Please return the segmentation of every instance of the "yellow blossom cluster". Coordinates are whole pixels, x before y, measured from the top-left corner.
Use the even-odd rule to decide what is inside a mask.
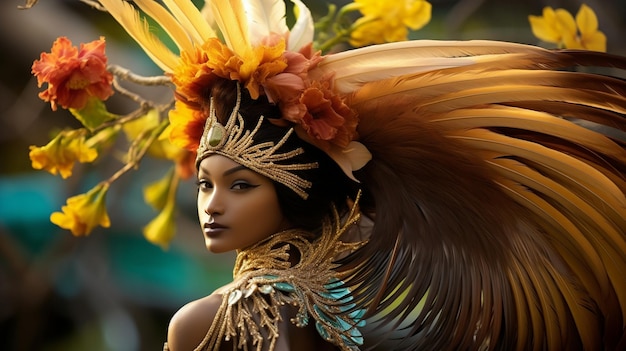
[[[60,174],[63,179],[71,177],[76,163],[90,163],[95,161],[101,152],[107,152],[112,141],[122,130],[130,144],[122,168],[108,179],[101,182],[86,193],[70,197],[60,211],[51,213],[50,221],[62,228],[70,230],[76,236],[89,235],[96,226],[110,227],[110,220],[106,210],[106,195],[110,185],[122,175],[136,166],[145,154],[174,161],[175,167],[164,179],[168,188],[150,186],[146,187],[146,201],[161,213],[144,228],[144,235],[151,242],[166,247],[173,236],[174,228],[173,216],[175,205],[174,195],[179,178],[188,178],[193,172],[193,159],[188,151],[173,145],[162,135],[168,123],[165,113],[171,105],[159,106],[119,87],[115,82],[118,77],[133,77],[136,83],[151,85],[157,84],[166,85],[171,81],[166,77],[138,77],[116,66],[106,66],[105,38],[75,48],[67,38],[60,38],[54,43],[50,53],[43,53],[40,59],[35,61],[32,67],[33,74],[38,78],[39,85],[47,84],[47,89],[38,96],[50,103],[53,110],[59,106],[69,110],[84,127],[78,129],[61,131],[45,146],[31,146],[29,154],[33,168],[47,171],[52,174]],[[115,115],[107,111],[104,101],[114,92],[115,88],[138,103],[140,107],[131,114],[124,116]],[[168,202],[161,204],[154,201],[154,197],[161,197],[164,190],[167,194]]]
[[[30,146],[30,150],[29,155],[34,169],[46,170],[52,174],[60,173],[61,177],[65,179],[71,176],[73,167],[76,162],[86,163],[94,161],[98,157],[98,152],[87,143],[85,135],[79,131],[62,131],[46,145],[42,147]]]
[[[356,21],[354,25],[354,29],[351,34],[350,45],[357,47],[374,44],[407,40],[408,33],[408,29],[417,30],[425,26],[431,20],[431,4],[424,0],[410,0],[390,1],[368,0],[355,0],[354,2],[363,16]]]
[[[109,183],[103,182],[86,193],[69,198],[66,205],[62,207],[62,212],[53,212],[50,218],[51,222],[65,229],[69,229],[76,236],[89,234],[96,226],[110,227],[110,220],[106,210],[105,201],[106,195],[109,187]]]
[[[599,31],[599,26],[597,17],[594,11],[587,4],[582,4],[575,18],[571,13],[564,9],[560,8],[544,7],[542,16],[529,15],[529,19],[533,34],[538,38],[543,41],[556,44],[559,48],[578,49],[584,49],[596,51],[606,52],[606,37],[603,32]]]

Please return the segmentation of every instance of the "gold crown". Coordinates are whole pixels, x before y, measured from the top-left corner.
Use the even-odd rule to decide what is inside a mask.
[[[254,137],[261,127],[264,117],[261,115],[253,131],[243,129],[244,121],[239,111],[241,94],[238,86],[236,104],[225,127],[217,119],[212,97],[211,99],[209,119],[207,119],[197,152],[196,166],[198,166],[201,160],[212,154],[219,154],[288,187],[305,200],[309,196],[305,190],[311,188],[312,183],[296,175],[291,171],[318,168],[318,163],[291,164],[275,163],[287,160],[303,153],[302,148],[280,153],[277,152],[293,132],[292,127],[277,143],[270,141],[254,144]]]

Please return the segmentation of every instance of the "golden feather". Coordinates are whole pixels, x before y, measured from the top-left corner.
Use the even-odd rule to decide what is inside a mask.
[[[142,48],[153,61],[158,66],[165,72],[172,72],[178,63],[178,55],[174,54],[163,42],[151,33],[147,22],[141,18],[139,12],[135,10],[131,4],[121,0],[99,0],[101,4]]]
[[[414,66],[399,76],[383,67],[371,77],[390,76],[379,81],[358,80],[359,70],[386,57],[382,54],[369,62],[358,53],[352,58],[365,60],[349,72],[341,71],[339,78],[348,82],[347,102],[360,113],[359,137],[372,153],[373,160],[356,176],[365,184],[375,184],[370,190],[375,202],[393,206],[384,218],[377,218],[370,246],[354,259],[361,264],[350,280],[365,282],[353,287],[358,300],[388,301],[385,296],[394,296],[396,308],[370,307],[375,322],[366,330],[381,340],[384,349],[516,349],[520,350],[567,349],[613,349],[625,344],[626,308],[626,194],[626,83],[621,79],[568,69],[577,64],[626,68],[626,58],[575,51],[552,51],[519,45],[475,42],[448,49],[448,43],[436,44],[433,52],[408,44],[386,47],[392,60],[401,60],[402,52],[412,52]],[[428,290],[428,299],[408,325],[406,311],[413,311]],[[323,63],[336,70],[348,55]],[[439,56],[450,65],[431,69]],[[396,292],[411,289],[411,299],[402,299]],[[390,332],[399,322],[410,327]],[[392,339],[403,336],[405,343]],[[475,282],[467,286],[464,278]]]
[[[193,52],[193,45],[188,35],[183,28],[172,15],[171,13],[158,3],[152,0],[134,0],[134,3],[149,16],[159,24],[171,38],[181,51]]]
[[[453,41],[418,40],[412,41],[398,42],[366,47],[342,52],[325,57],[315,70],[311,72],[311,76],[321,76],[332,72],[335,76],[335,83],[337,90],[343,93],[354,91],[366,83],[394,77],[441,69],[486,63],[484,67],[493,67],[492,63],[497,62],[499,67],[505,68],[501,65],[520,65],[517,61],[511,58],[519,58],[525,62],[532,62],[538,58],[547,55],[548,51],[538,47],[521,44],[479,40],[473,41]]]
[[[189,0],[162,0],[166,5],[196,45],[200,45],[207,41],[209,38],[216,37],[216,34],[202,15],[199,9]]]
[[[241,57],[247,57],[247,53],[251,50],[251,43],[248,30],[247,20],[242,0],[230,0],[226,1],[211,1],[212,10],[215,20],[223,35],[225,43],[233,52]]]

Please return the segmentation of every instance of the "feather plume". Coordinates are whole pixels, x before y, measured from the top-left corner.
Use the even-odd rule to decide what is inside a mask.
[[[384,99],[391,96],[396,100],[398,96],[415,95],[420,97],[419,109],[424,113],[430,112],[435,113],[448,110],[486,103],[553,100],[574,103],[578,101],[587,101],[586,105],[593,107],[601,107],[621,113],[625,113],[626,92],[622,80],[596,77],[592,80],[590,75],[561,72],[529,70],[506,70],[490,72],[471,69],[474,67],[465,67],[439,70],[397,77],[371,83],[358,90],[350,99],[356,106],[364,100],[371,104],[373,99]],[[472,76],[471,81],[467,76]]]
[[[178,56],[169,50],[165,44],[152,34],[146,21],[142,19],[138,11],[135,10],[131,4],[121,0],[99,0],[102,5],[122,26],[128,33],[142,48],[153,61],[165,72],[172,72],[176,66],[178,61]]]
[[[193,52],[193,45],[190,39],[184,29],[168,11],[157,2],[150,0],[134,0],[134,3],[149,16],[153,19],[160,25],[172,39],[179,49],[181,51]]]
[[[164,3],[172,13],[180,24],[191,38],[196,45],[200,45],[207,41],[209,38],[216,37],[216,34],[202,15],[196,6],[189,0],[163,0]]]
[[[606,67],[618,67],[626,70],[626,63],[620,57],[606,54],[591,53],[584,51],[566,50],[555,52],[534,46],[512,43],[480,40],[466,41],[450,41],[416,40],[371,46],[329,55],[310,73],[315,77],[330,73],[335,74],[335,84],[338,92],[347,93],[357,90],[366,83],[394,77],[429,71],[436,72],[440,69],[472,65],[473,70],[481,71],[541,67],[545,70],[588,64]]]
[[[626,82],[622,79],[562,69],[577,65],[626,67],[626,59],[605,54],[570,51],[552,51],[524,46],[484,42],[463,43],[429,43],[389,46],[392,61],[401,59],[404,50],[418,69],[394,76],[403,70],[382,68],[370,76],[388,78],[372,81],[357,78],[362,67],[376,67],[385,49],[374,49],[372,62],[362,53],[337,57],[323,63],[346,82],[348,103],[360,114],[359,139],[372,152],[372,161],[355,174],[368,191],[365,199],[386,210],[377,214],[370,243],[346,262],[357,301],[366,305],[371,301],[368,331],[371,346],[381,349],[515,349],[519,350],[616,349],[626,344],[626,280],[622,279],[626,266],[626,141]],[[357,67],[348,73],[342,67],[353,57]],[[433,65],[441,56],[450,65]]]
[[[217,24],[220,29],[226,44],[233,52],[241,57],[246,57],[251,48],[251,39],[249,35],[249,29],[244,7],[242,0],[230,0],[226,1],[212,1],[211,6],[214,17]]]
[[[284,36],[289,30],[286,24],[285,15],[285,5],[284,1],[268,0],[243,0],[243,5],[249,25],[248,29],[251,36],[251,45],[259,45],[262,39],[269,37],[272,33]]]
[[[330,55],[326,57],[311,74],[315,76],[321,76],[330,72],[335,73],[335,84],[338,91],[345,93],[353,91],[359,88],[365,83],[403,75],[452,67],[464,66],[481,62],[496,62],[506,64],[506,57],[522,53],[526,54],[525,59],[531,59],[528,55],[539,56],[544,55],[547,50],[532,46],[520,44],[490,41],[448,41],[418,40],[414,41],[398,42],[366,47]]]
[[[314,25],[312,16],[310,10],[299,0],[292,0],[296,7],[298,14],[296,22],[289,33],[288,50],[296,52],[313,41],[314,37]]]
[[[605,137],[598,137],[597,132],[585,128],[568,121],[545,112],[498,105],[468,109],[454,110],[434,116],[430,121],[443,126],[447,129],[453,129],[496,128],[494,127],[525,129],[538,133],[547,134],[581,145],[585,145],[595,151],[617,157],[626,157],[625,151],[620,146],[610,139]]]

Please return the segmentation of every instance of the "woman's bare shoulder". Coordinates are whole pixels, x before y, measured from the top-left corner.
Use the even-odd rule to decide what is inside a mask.
[[[188,303],[178,310],[172,318],[169,324],[167,342],[170,351],[187,351],[194,350],[203,340],[211,326],[219,308],[222,302],[222,295],[218,293],[214,293],[210,295]]]

